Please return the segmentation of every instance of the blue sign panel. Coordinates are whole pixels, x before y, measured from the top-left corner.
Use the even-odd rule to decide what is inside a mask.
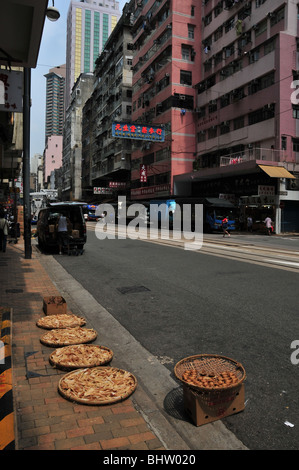
[[[113,122],[112,127],[112,136],[115,137],[125,138],[158,142],[164,142],[165,138],[165,131],[163,127],[159,126],[159,127],[148,125],[137,124],[131,123],[117,122]]]

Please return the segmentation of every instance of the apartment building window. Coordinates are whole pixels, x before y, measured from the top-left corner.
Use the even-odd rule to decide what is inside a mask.
[[[222,63],[223,56],[223,52],[221,51],[215,55],[214,58],[214,63],[215,67],[221,63]]]
[[[210,59],[204,63],[204,70],[205,72],[209,72],[212,68],[212,58]]]
[[[264,20],[259,23],[260,24],[255,25],[254,30],[255,28],[255,36],[257,37],[263,33],[267,30],[267,19]]]
[[[168,160],[170,157],[170,152],[169,147],[164,147],[164,148],[157,151],[155,155],[155,160],[156,162],[164,160]]]
[[[251,64],[259,60],[260,51],[259,48],[255,49],[254,51],[250,51],[249,56],[249,64]]]
[[[255,3],[256,8],[258,8],[267,1],[265,0],[256,0]]]
[[[194,103],[193,96],[182,94],[174,93],[174,95],[166,100],[164,102],[168,109],[170,107],[175,107],[187,109],[193,109],[194,107]]]
[[[223,108],[229,105],[230,103],[230,93],[228,93],[224,95],[220,98],[220,107]]]
[[[285,8],[284,6],[275,12],[270,14],[270,23],[271,27],[272,27],[281,21],[285,18]]]
[[[251,31],[244,33],[240,39],[238,41],[238,48],[239,50],[243,48],[248,44],[251,43]]]
[[[181,70],[180,73],[180,84],[187,85],[192,85],[192,72],[190,71]]]
[[[246,97],[244,90],[244,87],[239,87],[241,88],[236,89],[231,92],[231,99],[233,103],[236,102],[237,102],[245,97]]]
[[[243,20],[247,17],[251,15],[251,1],[249,4],[245,5],[245,7],[240,10],[238,14],[238,18],[239,20]]]
[[[286,136],[282,136],[281,139],[281,149],[283,150],[287,150],[287,138]]]
[[[193,4],[191,7],[191,16],[194,17],[195,15],[195,7]]]
[[[211,139],[217,137],[217,126],[212,126],[212,127],[208,129],[208,139]]]
[[[194,33],[195,27],[194,25],[188,24],[188,38],[190,39],[194,39]]]
[[[235,24],[235,20],[233,16],[232,18],[231,18],[225,22],[224,26],[225,28],[225,33],[226,33],[233,29]]]
[[[292,105],[293,118],[295,119],[299,119],[299,106],[297,105]]]
[[[222,135],[230,132],[230,121],[225,121],[220,124],[220,135]]]
[[[190,46],[184,45],[182,45],[181,47],[182,59],[184,60],[188,60],[186,61],[190,60],[191,56],[191,50]]]
[[[252,94],[256,93],[261,90],[273,85],[275,82],[275,74],[276,73],[272,72],[264,76],[257,79],[255,79],[251,82],[250,83],[248,87],[248,94]]]
[[[272,52],[275,48],[275,38],[272,39],[268,41],[264,44],[264,55],[266,55]]]
[[[242,117],[239,117],[233,120],[233,129],[236,130],[244,127],[245,123],[244,116],[240,116]]]
[[[206,138],[206,133],[205,131],[201,131],[197,133],[197,142],[200,143],[205,142]]]
[[[220,72],[220,80],[223,80],[230,76],[236,72],[240,71],[242,67],[242,61],[240,60],[236,61],[232,61],[227,67],[223,68]]]
[[[271,104],[263,107],[251,113],[249,113],[248,118],[248,124],[251,125],[273,118],[275,114],[275,104]]]
[[[234,54],[235,48],[234,44],[230,44],[232,45],[229,45],[224,48],[225,58],[228,58]]]
[[[215,42],[220,39],[223,35],[223,29],[221,25],[215,32],[214,35],[214,40]]]
[[[293,138],[293,151],[295,152],[299,152],[299,139],[297,139]]]
[[[155,183],[156,185],[165,184],[169,183],[169,179],[170,175],[169,173],[162,173],[155,176]]]
[[[216,84],[216,75],[213,75],[211,76],[205,80],[201,82],[198,86],[198,94],[200,94],[204,92],[206,90],[210,88]]]
[[[212,13],[210,13],[205,17],[203,18],[204,24],[204,26],[208,26],[212,21]]]
[[[211,113],[216,112],[217,110],[217,100],[215,99],[209,102],[208,108],[208,112]]]
[[[205,117],[206,113],[206,108],[207,107],[203,106],[197,109],[197,115],[198,119]]]
[[[154,153],[150,153],[150,154],[143,156],[143,164],[148,165],[150,165],[154,163]],[[145,142],[145,146],[146,145],[151,143]]]
[[[214,17],[216,18],[223,10],[223,0],[221,0],[216,6],[214,10]]]

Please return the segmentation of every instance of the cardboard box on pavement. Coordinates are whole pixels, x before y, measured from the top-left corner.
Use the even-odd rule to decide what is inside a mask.
[[[65,300],[62,296],[47,296],[43,298],[43,309],[45,314],[47,315],[51,315],[66,314],[67,312],[67,304]]]
[[[240,412],[245,409],[245,393],[244,384],[242,384],[237,387],[230,389],[213,392],[201,393],[194,390],[186,386],[183,387],[184,410],[196,426],[200,426]]]

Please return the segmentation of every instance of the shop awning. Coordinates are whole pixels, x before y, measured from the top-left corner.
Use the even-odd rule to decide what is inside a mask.
[[[283,167],[279,167],[264,165],[258,165],[260,169],[264,171],[266,173],[271,177],[276,178],[290,178],[295,179],[295,176],[293,175],[289,172]]]

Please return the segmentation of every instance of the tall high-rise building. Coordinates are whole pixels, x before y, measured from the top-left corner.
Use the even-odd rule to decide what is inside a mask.
[[[67,21],[66,69],[66,101],[65,105],[67,109],[70,104],[70,99],[72,88],[77,79],[81,73],[89,73],[94,71],[95,61],[104,48],[106,41],[113,30],[121,15],[119,8],[119,2],[115,0],[102,0],[98,1],[90,0],[71,0],[68,12]]]
[[[63,134],[64,110],[65,82],[65,65],[53,68],[45,75],[46,79],[46,106],[45,129],[45,144],[47,144],[48,137],[54,135],[58,136]]]
[[[51,172],[61,167],[62,161],[62,145],[64,117],[65,81],[65,65],[61,65],[61,66],[50,69],[46,76],[46,106],[45,129],[45,144],[43,164],[43,180],[46,188]]]

